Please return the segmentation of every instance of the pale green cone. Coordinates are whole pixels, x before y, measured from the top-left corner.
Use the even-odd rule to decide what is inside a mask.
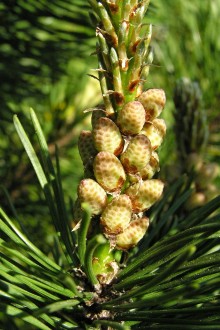
[[[145,135],[141,134],[140,134],[131,139],[130,143],[129,143],[127,148],[120,158],[122,164],[124,168],[127,173],[136,173],[138,172],[146,166],[150,160],[151,154],[152,152],[150,140]]]
[[[137,213],[142,212],[148,209],[161,197],[163,190],[164,186],[163,182],[157,179],[153,179],[149,180],[146,180],[142,182],[136,183],[128,188],[125,192],[130,198],[132,202],[133,213]]]
[[[184,206],[185,206],[185,209],[189,211],[194,209],[198,207],[200,207],[205,204],[206,200],[206,196],[205,196],[204,192],[193,192],[191,196],[189,197]]]
[[[216,163],[206,163],[208,164],[203,163],[200,170],[197,174],[196,178],[196,182],[197,182],[199,187],[205,189],[206,189],[207,185],[210,183],[218,176],[219,172],[219,165]]]
[[[219,195],[219,191],[218,187],[214,184],[210,183],[208,183],[206,187],[206,191],[205,189],[204,193],[207,201],[209,201],[213,199]]]
[[[153,150],[149,163],[137,174],[139,175],[129,174],[129,179],[131,183],[136,183],[140,181],[140,179],[144,180],[148,180],[152,178],[155,174],[157,172],[160,170],[159,163],[159,158],[158,154],[154,151]]]
[[[153,151],[154,149],[155,151],[158,147],[159,148],[163,141],[163,139],[166,133],[166,125],[164,120],[162,119],[155,119],[151,122],[146,122],[141,132],[141,134],[142,134],[146,135],[149,139],[151,143]]]
[[[140,102],[136,101],[126,103],[123,108],[119,111],[117,119],[117,123],[121,131],[124,135],[135,135],[139,133],[143,127],[145,122],[145,110],[143,106]]]
[[[94,144],[97,150],[100,151],[107,151],[117,156],[118,155],[122,152],[124,145],[124,141],[118,128],[116,124],[110,119],[103,117],[99,118],[93,130],[93,136]]]
[[[82,130],[84,131],[81,131],[78,142],[78,149],[84,166],[91,164],[91,162],[96,154],[97,154],[97,150],[96,150],[94,145],[93,140],[92,132],[90,131]]]
[[[187,171],[192,171],[199,172],[201,169],[203,165],[203,160],[202,156],[198,154],[195,152],[188,154],[187,158],[186,167]]]
[[[127,250],[137,245],[138,242],[142,239],[146,232],[149,226],[149,220],[147,217],[145,217],[135,220],[133,220],[129,225],[124,231],[124,232],[116,236],[116,248],[124,250]]]
[[[78,187],[78,196],[81,203],[85,202],[86,203],[88,204],[91,209],[92,214],[96,215],[101,214],[107,202],[107,195],[104,189],[95,181],[91,179],[82,179]]]
[[[132,204],[130,198],[126,195],[122,194],[114,198],[106,207],[102,213],[100,220],[102,225],[104,229],[104,232],[111,235],[114,234],[118,234],[124,231],[127,227],[129,224],[131,220],[132,210]]]
[[[98,183],[105,189],[105,191],[110,193],[113,192],[119,192],[126,179],[126,177],[125,172],[121,163],[117,157],[113,154],[108,152],[102,152],[98,153],[94,160],[93,166],[94,170],[94,174]]]
[[[160,115],[164,107],[166,102],[166,98],[165,93],[162,89],[149,89],[141,94],[138,98],[138,101],[141,102],[145,109],[146,113],[146,121],[151,121]]]
[[[141,178],[144,180],[151,179],[154,175],[154,174],[160,170],[159,163],[159,158],[158,154],[154,151],[153,151],[149,162],[146,167],[143,168],[140,172]]]
[[[95,250],[93,256],[92,265],[93,271],[95,275],[99,282],[100,283],[105,285],[110,283],[113,279],[117,273],[119,269],[119,267],[114,258],[113,250],[111,249],[109,241],[105,244],[100,244]]]

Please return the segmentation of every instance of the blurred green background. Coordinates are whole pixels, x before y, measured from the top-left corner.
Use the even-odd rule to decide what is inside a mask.
[[[27,2],[23,0],[1,0],[0,5],[0,75],[1,79],[0,100],[0,177],[1,181],[0,202],[8,214],[16,215],[7,196],[7,191],[19,217],[32,236],[33,242],[42,241],[42,235],[50,246],[53,231],[50,224],[49,213],[35,175],[13,126],[13,115],[17,114],[35,144],[33,128],[30,123],[29,112],[30,106],[35,110],[42,125],[52,155],[54,155],[54,145],[58,144],[59,150],[64,190],[70,216],[72,211],[72,202],[75,198],[77,185],[83,174],[82,164],[77,149],[77,141],[80,130],[90,127],[90,114],[82,112],[99,103],[101,97],[98,81],[89,76],[97,66],[95,52],[95,29],[90,25],[89,10],[85,0],[55,0],[51,2],[44,0],[32,0]],[[207,151],[205,155],[206,161],[213,161],[219,163],[220,151],[219,147],[220,141],[220,71],[219,67],[220,51],[220,0],[152,0],[145,23],[153,23],[152,46],[154,50],[154,60],[144,88],[163,88],[167,96],[167,104],[163,114],[168,126],[167,138],[161,149],[161,168],[176,161],[177,148],[173,131],[174,119],[173,92],[177,78],[186,77],[199,83],[203,97],[203,106],[206,112],[210,134]],[[44,243],[43,249],[48,250]]]

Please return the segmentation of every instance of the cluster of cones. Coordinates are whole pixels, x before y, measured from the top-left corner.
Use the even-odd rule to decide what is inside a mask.
[[[93,216],[93,226],[98,226],[109,240],[112,247],[123,250],[133,247],[142,239],[149,225],[149,219],[142,213],[149,209],[161,196],[164,185],[161,180],[153,179],[154,174],[159,171],[159,159],[157,151],[163,140],[166,130],[166,126],[163,119],[158,118],[164,107],[166,99],[164,91],[160,89],[149,89],[141,94],[136,100],[127,103],[113,116],[108,116],[104,106],[94,110],[92,114],[92,131],[82,131],[79,138],[79,151],[85,170],[85,179],[81,180],[78,187],[78,198],[75,204],[74,221],[79,223],[82,216],[81,203],[88,203]]]

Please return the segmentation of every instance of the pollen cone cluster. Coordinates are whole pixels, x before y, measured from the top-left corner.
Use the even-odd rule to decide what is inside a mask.
[[[93,129],[90,131],[82,131],[79,140],[79,150],[85,169],[87,177],[80,182],[78,189],[78,199],[80,203],[88,203],[91,209],[94,219],[100,227],[105,236],[110,240],[111,245],[119,249],[125,250],[135,246],[144,235],[149,225],[149,221],[142,213],[149,209],[160,197],[162,193],[164,185],[162,181],[152,178],[159,169],[159,158],[157,153],[157,149],[160,145],[163,139],[165,132],[165,124],[163,120],[155,117],[155,115],[160,113],[165,104],[165,96],[163,91],[158,89],[145,91],[137,100],[126,103],[120,111],[115,117],[110,119],[107,115],[101,117],[96,120],[93,117],[97,116],[95,109],[92,114]],[[88,168],[90,168],[90,177],[88,174]],[[147,100],[149,94],[149,104]]]
[[[96,52],[99,60],[99,66],[97,70],[103,98],[103,104],[92,110],[91,131],[82,131],[79,140],[79,150],[85,170],[85,178],[80,182],[78,190],[78,198],[75,211],[75,222],[79,221],[80,205],[85,202],[89,205],[93,215],[93,228],[99,229],[109,241],[112,248],[126,250],[135,246],[143,237],[149,225],[149,220],[144,214],[162,195],[164,184],[158,179],[153,178],[154,174],[159,171],[159,159],[157,151],[161,144],[166,132],[166,126],[164,120],[159,117],[165,105],[166,99],[164,91],[158,88],[153,88],[143,91],[143,83],[146,79],[152,59],[152,52],[149,45],[152,31],[151,25],[143,23],[144,15],[147,10],[149,1],[101,1],[89,0],[92,10],[91,19],[96,26],[97,44]]]

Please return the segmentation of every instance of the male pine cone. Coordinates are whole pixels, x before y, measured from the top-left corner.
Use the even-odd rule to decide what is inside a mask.
[[[159,168],[159,158],[156,150],[159,145],[155,145],[155,141],[162,141],[165,134],[165,125],[163,121],[162,130],[160,125],[155,125],[154,121],[162,121],[162,119],[157,119],[165,104],[165,94],[163,90],[159,89],[151,89],[139,96],[138,100],[132,101],[125,104],[114,120],[107,117],[103,111],[101,116],[94,125],[95,109],[92,116],[93,127],[92,131],[82,131],[78,143],[79,150],[85,169],[86,178],[80,182],[78,190],[78,209],[76,209],[77,217],[79,213],[80,203],[86,202],[90,207],[95,221],[99,221],[99,226],[106,237],[110,240],[111,246],[119,249],[126,250],[135,246],[143,237],[149,225],[149,221],[142,213],[149,209],[160,197],[162,193],[164,184],[160,180],[151,178]],[[147,129],[143,128],[147,125]]]

